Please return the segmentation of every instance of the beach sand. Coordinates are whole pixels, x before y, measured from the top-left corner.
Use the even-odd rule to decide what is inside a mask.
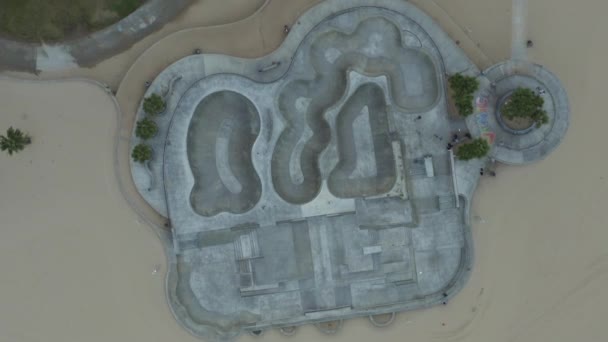
[[[608,284],[608,231],[606,222],[608,197],[608,161],[601,139],[608,124],[603,95],[608,72],[603,63],[608,52],[604,37],[608,24],[603,17],[608,11],[608,3],[601,1],[538,0],[529,2],[528,28],[535,45],[528,52],[531,60],[546,66],[560,77],[569,94],[572,111],[570,130],[561,146],[545,160],[529,166],[497,168],[498,177],[483,178],[474,197],[472,217],[476,259],[473,274],[465,288],[446,306],[399,314],[391,328],[375,329],[364,319],[348,320],[338,335],[326,338],[313,327],[302,327],[293,338],[285,338],[273,330],[264,334],[263,341],[376,341],[567,342],[595,342],[605,340],[608,296],[603,293]],[[151,228],[142,223],[120,194],[114,173],[113,154],[116,114],[112,100],[100,87],[84,82],[38,83],[0,79],[1,130],[13,125],[31,133],[34,143],[16,156],[0,155],[0,273],[0,341],[34,342],[99,341],[197,341],[176,323],[165,302],[164,286],[165,258],[161,244]],[[480,64],[507,59],[510,52],[510,2],[502,0],[416,0],[430,13],[476,55]],[[214,0],[197,4],[201,11],[225,10],[237,17],[244,14]],[[126,66],[132,62],[134,52],[129,51],[106,63]],[[281,9],[275,18],[277,27],[297,14]],[[109,72],[109,67],[79,71],[92,77]],[[262,340],[243,335],[241,341]],[[297,0],[298,6],[307,6],[305,1]],[[161,271],[152,274],[157,264]]]

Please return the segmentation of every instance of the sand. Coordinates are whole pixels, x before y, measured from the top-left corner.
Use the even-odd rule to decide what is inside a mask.
[[[362,319],[345,322],[343,329],[336,337],[325,338],[313,327],[302,327],[290,341],[332,340],[337,341],[409,341],[534,342],[593,342],[605,340],[605,319],[608,315],[608,296],[603,293],[608,284],[608,231],[605,218],[608,199],[608,163],[601,139],[608,122],[603,101],[608,70],[603,66],[608,50],[603,38],[608,26],[603,17],[608,5],[603,1],[529,0],[528,31],[536,45],[527,52],[532,60],[545,65],[559,76],[568,90],[572,108],[571,127],[562,145],[544,161],[525,167],[498,167],[498,178],[483,178],[476,193],[472,211],[476,260],[472,277],[463,291],[446,306],[400,314],[392,326],[381,331]],[[1,79],[0,84],[0,128],[18,126],[32,133],[34,144],[16,156],[0,155],[0,273],[0,341],[195,341],[173,319],[165,302],[163,284],[165,259],[160,242],[150,228],[142,223],[120,195],[113,168],[113,140],[117,121],[113,102],[101,88],[83,82],[35,83]],[[511,49],[510,4],[503,0],[416,0],[427,10],[482,64],[507,59]],[[283,22],[298,15],[281,8],[275,9],[274,26],[281,27]],[[196,4],[211,13],[216,8],[241,15],[242,11],[230,11],[215,0]],[[126,66],[133,62],[130,50],[107,62]],[[111,68],[107,67],[74,72],[93,76],[108,73]],[[287,340],[276,332],[267,332],[263,341]],[[154,265],[160,265],[160,272],[153,274]],[[254,341],[253,337],[245,336],[240,341]],[[298,6],[306,6],[306,1],[297,0]],[[278,37],[265,37],[270,43]]]

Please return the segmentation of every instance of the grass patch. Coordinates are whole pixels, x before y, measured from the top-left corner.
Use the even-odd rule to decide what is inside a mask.
[[[110,8],[121,17],[126,17],[142,5],[142,0],[112,0]]]
[[[29,41],[57,41],[86,34],[111,24],[130,14],[145,2],[145,0],[0,0],[0,33],[13,39]]]
[[[120,16],[125,17],[132,13],[140,6],[141,6],[142,2],[141,0],[113,0],[111,6],[112,10]]]

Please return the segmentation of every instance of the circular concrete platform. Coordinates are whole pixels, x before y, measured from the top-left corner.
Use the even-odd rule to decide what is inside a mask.
[[[531,163],[543,159],[555,149],[563,139],[569,125],[570,107],[565,89],[557,77],[547,69],[539,65],[527,62],[510,60],[495,65],[485,70],[484,74],[493,86],[494,98],[500,99],[519,87],[529,88],[540,93],[545,102],[544,107],[549,117],[549,123],[524,132],[514,132],[500,124],[496,116],[489,116],[489,123],[496,135],[495,145],[491,153],[492,157],[502,163],[518,165]]]

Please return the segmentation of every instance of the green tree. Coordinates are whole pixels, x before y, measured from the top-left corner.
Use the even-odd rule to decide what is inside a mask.
[[[158,127],[156,123],[152,119],[145,117],[137,122],[136,129],[136,136],[144,140],[150,139],[156,135],[158,131]]]
[[[490,146],[485,138],[478,138],[471,141],[472,142],[465,143],[459,146],[457,152],[457,157],[462,160],[469,160],[477,158],[481,158],[487,155],[490,150]]]
[[[515,90],[505,104],[501,107],[501,114],[505,117],[512,120],[518,118],[527,118],[531,120],[539,126],[548,123],[549,119],[547,113],[543,108],[544,102],[543,98],[530,89],[520,87]]]
[[[27,134],[22,132],[21,130],[10,127],[7,131],[6,136],[0,136],[0,150],[5,151],[10,155],[16,153],[24,149],[27,145],[31,144],[31,138]]]
[[[160,95],[156,94],[152,94],[152,95],[144,99],[143,108],[146,113],[153,116],[159,114],[165,110],[166,104]]]
[[[471,115],[473,112],[473,96],[480,84],[476,78],[468,76],[464,76],[461,74],[455,74],[450,76],[448,80],[450,87],[453,93],[453,99],[460,115],[464,117]]]
[[[131,156],[134,161],[140,163],[144,163],[152,159],[153,154],[153,150],[149,145],[142,143],[140,143],[134,147]]]
[[[142,4],[142,0],[113,0],[110,4],[113,11],[117,13],[121,17],[126,17],[137,9]]]

